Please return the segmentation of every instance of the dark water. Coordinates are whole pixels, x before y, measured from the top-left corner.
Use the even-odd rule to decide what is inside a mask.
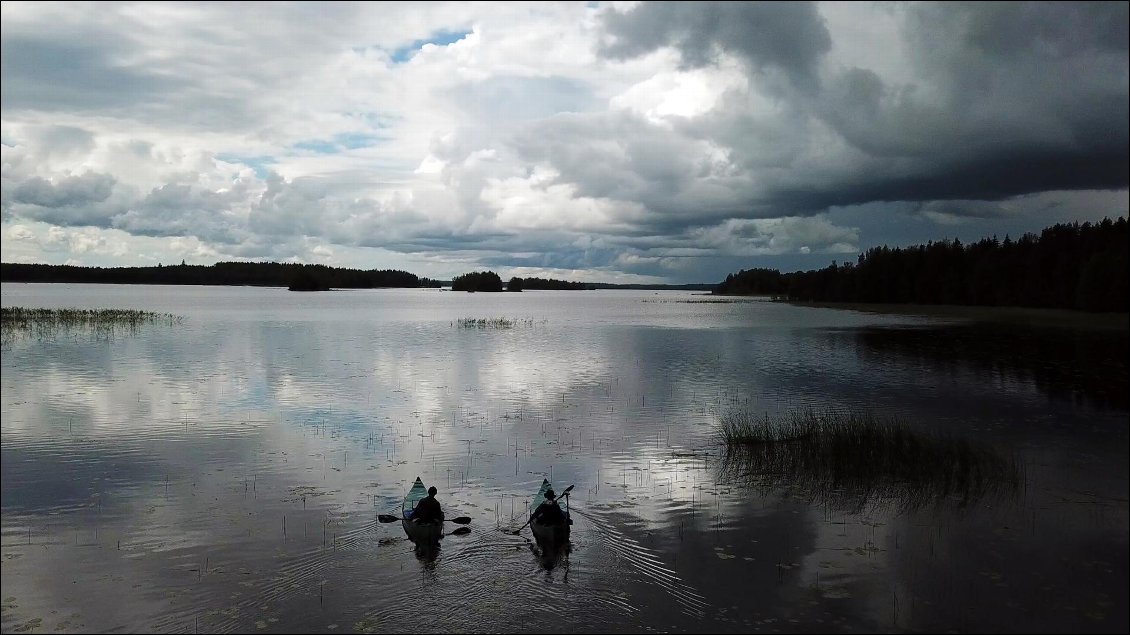
[[[294,294],[278,289],[4,285],[2,305],[140,309],[181,314],[185,321],[107,337],[76,331],[6,342],[1,366],[3,632],[118,632],[689,631],[1127,631],[1127,336],[980,327],[759,302],[710,303],[692,294],[617,291],[462,294],[421,289]],[[756,487],[723,473],[715,434],[720,418],[739,409],[773,415],[805,408],[849,408],[900,417],[916,430],[965,442],[1017,461],[1019,484],[966,497],[944,493],[908,507],[896,488],[852,506],[853,489],[814,493],[777,478]],[[447,536],[436,553],[418,553],[398,524],[379,524],[376,514],[395,513],[415,476],[438,488],[448,516],[471,515],[470,534]],[[568,553],[541,553],[527,531],[512,536],[543,477],[575,487],[569,502],[575,521]],[[510,328],[463,328],[459,318],[512,318]]]

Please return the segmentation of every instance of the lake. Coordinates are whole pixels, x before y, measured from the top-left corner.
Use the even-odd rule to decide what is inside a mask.
[[[76,328],[4,339],[0,414],[3,631],[8,632],[537,632],[810,632],[814,631],[1127,632],[1128,568],[1127,334],[1002,327],[672,292],[614,290],[472,294],[420,289],[349,290],[305,294],[270,288],[3,284],[2,306],[126,308],[177,314],[182,320],[108,332]],[[922,482],[824,474],[822,465],[773,471],[729,463],[718,438],[719,421],[738,413],[777,418],[804,411],[866,411],[1009,466],[1009,479],[986,479],[979,460],[961,461]],[[398,523],[381,524],[377,514],[396,514],[415,477],[437,487],[447,516],[471,516],[470,534],[445,536],[438,552],[419,553]],[[573,488],[568,503],[574,522],[568,551],[545,553],[519,527],[542,480]]]

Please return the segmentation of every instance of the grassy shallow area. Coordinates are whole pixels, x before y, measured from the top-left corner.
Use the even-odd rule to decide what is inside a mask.
[[[182,317],[173,314],[127,309],[32,308],[16,307],[5,307],[0,310],[0,330],[6,345],[21,337],[33,337],[39,339],[50,339],[61,333],[67,334],[85,332],[95,336],[109,338],[120,332],[133,333],[143,325],[152,324],[175,325],[181,323]]]
[[[461,318],[456,321],[455,325],[460,328],[471,329],[510,329],[518,327],[532,327],[540,324],[544,324],[545,320],[537,321],[530,318],[516,318],[496,317],[494,318]]]
[[[806,499],[856,511],[874,507],[894,506],[902,511],[948,504],[964,507],[990,495],[1014,496],[1024,482],[1022,466],[1012,456],[1005,456],[990,447],[964,440],[916,431],[897,419],[884,419],[870,413],[804,410],[771,417],[767,414],[760,417],[748,411],[738,411],[722,416],[719,435],[723,450],[720,470],[724,479],[769,489],[782,489]]]
[[[949,305],[893,304],[855,303],[849,302],[808,302],[790,301],[796,306],[850,310],[883,314],[916,315],[975,322],[1022,325],[1037,327],[1057,327],[1081,330],[1112,331],[1130,332],[1130,313],[1090,313],[1082,311],[1017,307],[1001,307]]]

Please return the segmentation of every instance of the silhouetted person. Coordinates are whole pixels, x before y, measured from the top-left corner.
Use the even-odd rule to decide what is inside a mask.
[[[433,486],[428,489],[428,496],[420,500],[417,504],[412,514],[412,518],[419,522],[424,522],[434,520],[442,522],[445,518],[440,505],[435,497],[437,493],[437,488]]]
[[[543,524],[555,524],[565,522],[566,518],[564,513],[558,505],[554,491],[550,489],[545,492],[545,500],[536,508],[531,517],[531,522],[539,522]]]

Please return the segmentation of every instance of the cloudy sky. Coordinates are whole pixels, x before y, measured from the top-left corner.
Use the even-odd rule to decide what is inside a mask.
[[[358,268],[392,268],[441,279],[489,267],[500,274],[614,282],[715,282],[742,268],[808,269],[853,259],[865,248],[1038,231],[1051,223],[1128,215],[1128,5],[1124,3],[548,3],[74,4],[3,2],[0,91],[3,261],[110,266],[231,260],[316,262]]]

